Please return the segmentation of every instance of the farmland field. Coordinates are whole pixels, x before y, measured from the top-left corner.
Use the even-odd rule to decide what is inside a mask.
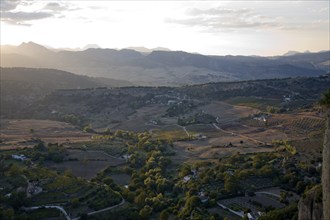
[[[6,120],[2,119],[1,121],[0,134],[1,138],[0,149],[13,149],[23,147],[32,147],[35,143],[32,141],[35,139],[41,139],[47,143],[61,143],[89,141],[91,140],[91,134],[83,132],[79,130],[73,126],[67,123],[55,121],[47,120]]]
[[[138,109],[133,113],[129,115],[128,115],[126,119],[121,121],[118,123],[111,126],[112,125],[108,126],[113,129],[117,129],[128,130],[143,132],[141,131],[147,131],[151,129],[159,127],[149,122],[152,120],[158,119],[159,118],[166,113],[166,107],[154,106],[150,105],[152,106],[146,106]]]
[[[244,106],[258,109],[264,111],[266,110],[267,106],[279,106],[281,102],[281,100],[277,99],[270,99],[251,97],[235,97],[233,98],[227,99],[226,102],[233,105]]]
[[[188,137],[187,133],[184,130],[184,128],[178,125],[169,125],[167,126],[163,126],[159,128],[151,130],[152,135],[154,138],[161,139],[169,139],[176,140],[183,139]]]
[[[72,174],[76,176],[85,178],[90,179],[96,176],[96,174],[109,166],[117,166],[126,162],[124,159],[114,157],[104,152],[100,151],[92,151],[72,150],[68,150],[68,160],[60,163],[48,162],[44,164],[48,167],[62,171],[68,171],[72,172]]]

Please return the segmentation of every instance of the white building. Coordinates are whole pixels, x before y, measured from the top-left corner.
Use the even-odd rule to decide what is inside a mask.
[[[24,155],[23,154],[19,155],[12,155],[13,160],[14,159],[23,161],[27,159],[28,158]]]

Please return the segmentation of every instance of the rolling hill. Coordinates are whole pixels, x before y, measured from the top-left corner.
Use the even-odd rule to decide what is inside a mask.
[[[55,51],[34,43],[30,42],[15,46],[1,46],[1,63],[2,67],[20,67],[43,68],[52,68],[72,72],[83,75],[109,78],[128,81],[136,85],[151,85],[155,86],[166,85],[175,86],[213,82],[245,80],[279,78],[302,76],[317,76],[329,72],[329,51],[316,53],[296,54],[289,56],[267,57],[243,56],[209,56],[189,53],[181,51],[153,51],[147,54],[128,49],[117,50],[113,49],[90,48],[83,51]]]
[[[1,115],[25,107],[44,96],[58,89],[79,89],[90,88],[105,87],[128,86],[132,84],[124,81],[84,76],[78,75],[63,71],[53,69],[33,68],[20,68],[16,67],[14,68],[1,68],[0,74],[1,82]]]

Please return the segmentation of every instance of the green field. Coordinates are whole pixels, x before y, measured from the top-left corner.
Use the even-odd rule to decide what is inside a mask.
[[[250,107],[258,109],[262,111],[266,111],[267,107],[267,106],[280,107],[281,101],[282,100],[276,99],[269,99],[261,98],[263,99],[252,97],[235,97],[231,98],[224,101],[226,102],[233,105],[237,105]]]

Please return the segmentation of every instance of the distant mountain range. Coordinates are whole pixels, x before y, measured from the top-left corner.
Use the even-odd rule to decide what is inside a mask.
[[[112,79],[128,81],[135,85],[152,85],[156,86],[165,85],[177,86],[182,85],[224,81],[246,80],[290,77],[303,76],[317,76],[329,72],[330,60],[330,51],[326,51],[317,53],[292,53],[281,56],[272,57],[240,56],[209,56],[178,51],[170,51],[165,48],[161,48],[147,49],[142,47],[118,50],[112,49],[102,49],[95,45],[89,45],[88,49],[80,51],[68,51],[64,50],[56,51],[31,42],[15,46],[1,46],[1,67],[8,67],[52,68],[87,76],[111,78]]]

